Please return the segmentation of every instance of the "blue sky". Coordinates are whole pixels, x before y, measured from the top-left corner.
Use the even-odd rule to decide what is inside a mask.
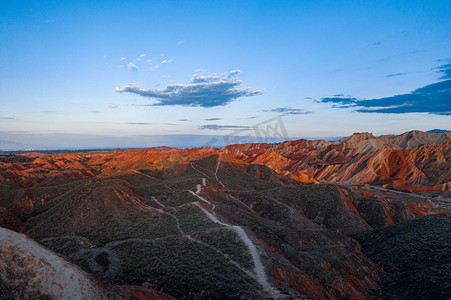
[[[451,97],[451,1],[121,1],[103,1],[0,1],[0,140],[15,140],[25,144],[30,135],[55,135],[55,140],[60,134],[110,136],[112,145],[123,146],[112,137],[147,135],[176,135],[179,140],[187,134],[187,142],[194,135],[225,135],[232,130],[250,128],[255,124],[281,115],[289,137],[324,137],[349,135],[354,132],[369,131],[375,134],[398,133],[414,129],[427,130],[437,128],[450,129]]]

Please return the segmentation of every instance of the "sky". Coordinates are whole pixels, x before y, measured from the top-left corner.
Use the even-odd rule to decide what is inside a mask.
[[[451,129],[451,1],[282,1],[12,1],[0,0],[0,148],[93,147],[200,146],[228,141],[222,137],[258,135],[258,127],[275,128],[279,139],[333,137],[346,136],[356,132],[371,132],[376,135],[401,133],[411,130]]]

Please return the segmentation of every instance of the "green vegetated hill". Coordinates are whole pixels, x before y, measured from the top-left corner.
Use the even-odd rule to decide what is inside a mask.
[[[451,294],[451,219],[438,215],[429,215],[413,219],[388,227],[361,233],[356,237],[364,248],[364,253],[376,263],[384,268],[392,278],[384,287],[384,296],[389,299],[447,299]]]

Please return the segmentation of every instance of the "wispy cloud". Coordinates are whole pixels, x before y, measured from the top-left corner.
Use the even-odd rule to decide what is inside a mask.
[[[194,122],[192,120],[188,119],[178,119],[178,121],[183,122]]]
[[[441,78],[440,76],[440,79],[451,79],[451,59],[442,59],[438,61],[441,62],[447,62],[446,64],[442,65],[435,69],[438,71],[438,72],[443,74]]]
[[[185,43],[185,40],[180,40],[175,44],[178,46],[179,46]]]
[[[155,70],[155,68],[152,63],[152,60],[148,59],[147,60],[143,59],[148,55],[146,53],[142,53],[126,64],[125,61],[128,59],[126,57],[122,57],[121,56],[120,61],[124,62],[122,65],[119,65],[120,68],[126,68],[132,71],[140,71]],[[148,69],[143,69],[146,68]]]
[[[152,60],[148,60],[144,63],[146,63],[146,68],[141,70],[144,71],[155,71],[161,67],[162,66],[166,64],[172,63],[175,59],[176,58],[173,58],[169,59],[164,59],[160,61],[161,62],[155,65],[152,62]],[[168,77],[170,76],[164,75],[162,76],[166,76]]]
[[[219,118],[215,117],[217,118],[208,118],[203,120],[210,121],[215,121],[220,120],[223,118]]]
[[[140,95],[158,101],[148,106],[191,106],[208,107],[223,106],[228,104],[241,97],[248,97],[262,94],[262,90],[257,90],[241,87],[243,82],[235,77],[240,72],[237,70],[222,74],[212,74],[207,76],[195,75],[191,78],[191,83],[187,84],[169,84],[163,89],[141,89],[134,85],[127,85],[123,87],[114,89],[117,92],[125,92]]]
[[[395,114],[412,113],[426,113],[440,115],[451,115],[451,78],[451,63],[440,66],[436,69],[444,75],[440,79],[448,79],[419,88],[409,93],[374,99],[359,99],[352,97],[333,97],[323,98],[316,102],[331,103],[334,108],[355,108],[355,112],[370,113],[391,113]]]
[[[129,63],[125,66],[131,70],[136,71],[138,70],[137,67],[134,62],[131,62]]]
[[[153,123],[141,122],[128,122],[125,124],[132,125],[150,125]]]
[[[17,118],[9,117],[0,117],[0,119],[7,120],[12,120]]]
[[[79,121],[76,123],[87,124],[115,124],[114,122],[98,121]]]
[[[248,129],[252,127],[248,126],[230,125],[222,125],[212,124],[209,124],[205,125],[199,126],[199,129],[204,130],[204,129],[209,130],[222,130],[239,129]]]
[[[154,68],[158,68],[163,65],[166,64],[172,63],[172,62],[176,59],[172,58],[167,60],[166,59],[161,61],[159,64],[154,66]]]
[[[276,108],[269,110],[263,110],[266,112],[274,112],[279,113],[279,114],[284,116],[289,115],[301,115],[312,114],[313,112],[302,109],[293,108],[285,107],[279,107],[281,108]]]
[[[387,78],[401,76],[408,75],[408,73],[394,73],[396,74],[392,74],[386,75]]]

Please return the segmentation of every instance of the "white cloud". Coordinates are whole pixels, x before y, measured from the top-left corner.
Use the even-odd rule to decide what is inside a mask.
[[[136,61],[141,61],[144,56],[145,58],[146,54],[142,54],[140,55],[133,60]]]
[[[283,116],[292,115],[299,115],[312,114],[313,112],[302,109],[286,107],[278,107],[280,108],[276,108],[269,110],[263,110],[266,112],[274,112],[278,113]]]
[[[163,89],[141,89],[134,85],[127,85],[123,87],[114,89],[117,92],[124,92],[136,94],[145,97],[157,100],[159,102],[149,105],[156,106],[176,105],[185,106],[193,106],[208,107],[223,106],[232,102],[241,97],[246,97],[259,95],[263,93],[261,90],[255,90],[241,87],[243,81],[230,77],[239,73],[233,70],[233,75],[231,72],[219,74],[213,74],[206,76],[194,75],[189,84],[169,84]]]
[[[168,60],[164,60],[160,62],[160,65],[170,63],[174,61],[174,58],[172,58]]]
[[[136,71],[138,70],[136,65],[134,64],[136,63],[131,62],[130,63],[126,65],[130,70]]]
[[[175,60],[175,58],[167,59],[158,58],[156,59],[161,61],[160,62],[156,64],[154,64],[152,59],[146,59],[144,58],[148,56],[146,53],[142,53],[135,58],[127,64],[128,63],[123,63],[125,64],[118,67],[122,68],[126,67],[130,70],[135,71],[155,71],[163,65],[171,63]],[[126,61],[126,57],[121,57],[120,60],[122,61]],[[162,57],[165,54],[161,54]]]

